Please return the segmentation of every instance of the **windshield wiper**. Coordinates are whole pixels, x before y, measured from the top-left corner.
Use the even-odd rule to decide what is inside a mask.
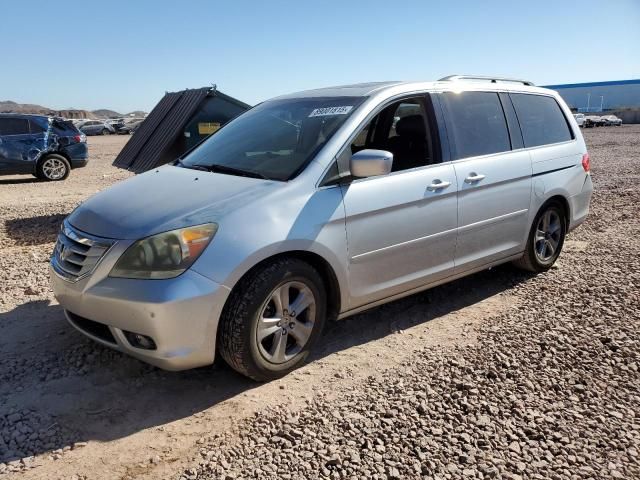
[[[206,167],[202,165],[190,165],[186,164],[181,160],[183,159],[177,159],[175,163],[176,166],[179,166],[183,168],[191,169],[203,171],[211,171]]]
[[[216,164],[207,165],[198,164],[188,166],[192,167],[205,170],[216,173],[229,174],[253,178],[257,178],[261,179],[270,180],[270,178],[258,172],[236,168],[228,166]]]
[[[253,178],[265,179],[266,180],[271,180],[270,178],[258,172],[236,168],[228,166],[215,164],[208,165],[202,164],[187,164],[182,161],[182,159],[178,159],[175,163],[175,165],[191,169],[210,172],[235,175]]]

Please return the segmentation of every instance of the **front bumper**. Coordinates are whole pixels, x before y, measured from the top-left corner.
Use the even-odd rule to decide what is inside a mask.
[[[229,289],[189,269],[177,278],[165,280],[144,280],[113,278],[108,277],[108,264],[113,263],[102,261],[93,274],[76,282],[70,282],[62,277],[50,266],[51,284],[56,298],[64,309],[68,322],[85,335],[102,344],[131,355],[143,361],[167,370],[183,370],[210,364],[214,362],[217,326],[220,314],[229,293]],[[134,347],[125,336],[125,331],[141,334],[152,338],[158,348],[150,350]],[[86,328],[96,321],[102,329]]]

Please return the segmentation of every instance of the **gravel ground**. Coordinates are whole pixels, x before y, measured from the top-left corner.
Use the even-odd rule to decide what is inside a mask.
[[[640,400],[638,326],[640,318],[640,212],[637,185],[640,175],[640,125],[586,130],[596,189],[588,222],[569,236],[559,262],[550,272],[533,277],[506,266],[484,272],[331,325],[313,362],[281,380],[257,386],[223,367],[170,374],[91,343],[65,325],[60,308],[52,299],[47,280],[47,263],[60,220],[89,195],[130,175],[109,165],[126,138],[90,138],[91,164],[62,183],[49,184],[22,177],[0,177],[0,302],[0,474],[22,478],[389,478],[640,478]]]
[[[209,441],[200,450],[203,459],[198,467],[186,470],[182,478],[358,478],[367,479],[436,478],[533,478],[537,479],[640,478],[640,374],[638,370],[640,357],[640,224],[639,220],[640,138],[637,127],[618,129],[595,129],[586,133],[591,152],[596,190],[589,222],[570,236],[560,263],[548,272],[528,279],[512,288],[519,307],[482,325],[477,345],[446,350],[429,348],[417,352],[412,360],[335,397],[317,396],[296,413],[285,405],[261,413],[235,431]]]
[[[40,182],[29,176],[0,176],[0,248],[5,255],[0,256],[0,278],[2,282],[0,293],[0,312],[29,300],[50,298],[46,265],[50,256],[61,221],[69,213],[81,202],[98,191],[118,181],[131,176],[129,172],[112,167],[111,162],[129,137],[119,136],[89,137],[90,161],[89,166],[73,171],[65,182]]]

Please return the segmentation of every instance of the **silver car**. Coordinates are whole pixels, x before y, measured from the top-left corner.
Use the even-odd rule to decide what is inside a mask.
[[[81,124],[79,128],[85,135],[109,135],[115,133],[115,128],[110,124],[103,121],[95,120],[90,120]]]
[[[173,163],[121,182],[83,203],[64,221],[51,261],[51,283],[71,325],[94,340],[165,369],[178,370],[212,364],[217,352],[238,372],[260,381],[284,375],[300,365],[319,340],[324,324],[508,261],[537,273],[549,269],[559,256],[566,234],[586,220],[592,189],[587,151],[580,130],[559,94],[519,80],[456,76],[429,83],[381,82],[320,89],[283,96],[262,103],[233,120],[190,153]]]

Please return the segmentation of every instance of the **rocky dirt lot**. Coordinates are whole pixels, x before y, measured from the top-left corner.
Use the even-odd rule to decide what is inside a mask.
[[[331,325],[311,363],[281,380],[261,385],[245,380],[222,365],[179,373],[166,373],[91,343],[68,326],[47,285],[47,263],[60,221],[83,199],[130,174],[110,166],[126,137],[89,138],[92,163],[62,183],[46,184],[24,177],[0,177],[0,385],[0,476],[28,479],[239,478],[379,478],[510,478],[561,479],[640,478],[640,331],[640,126],[586,129],[596,189],[588,222],[569,236],[558,264],[546,274],[531,276],[504,265]]]

